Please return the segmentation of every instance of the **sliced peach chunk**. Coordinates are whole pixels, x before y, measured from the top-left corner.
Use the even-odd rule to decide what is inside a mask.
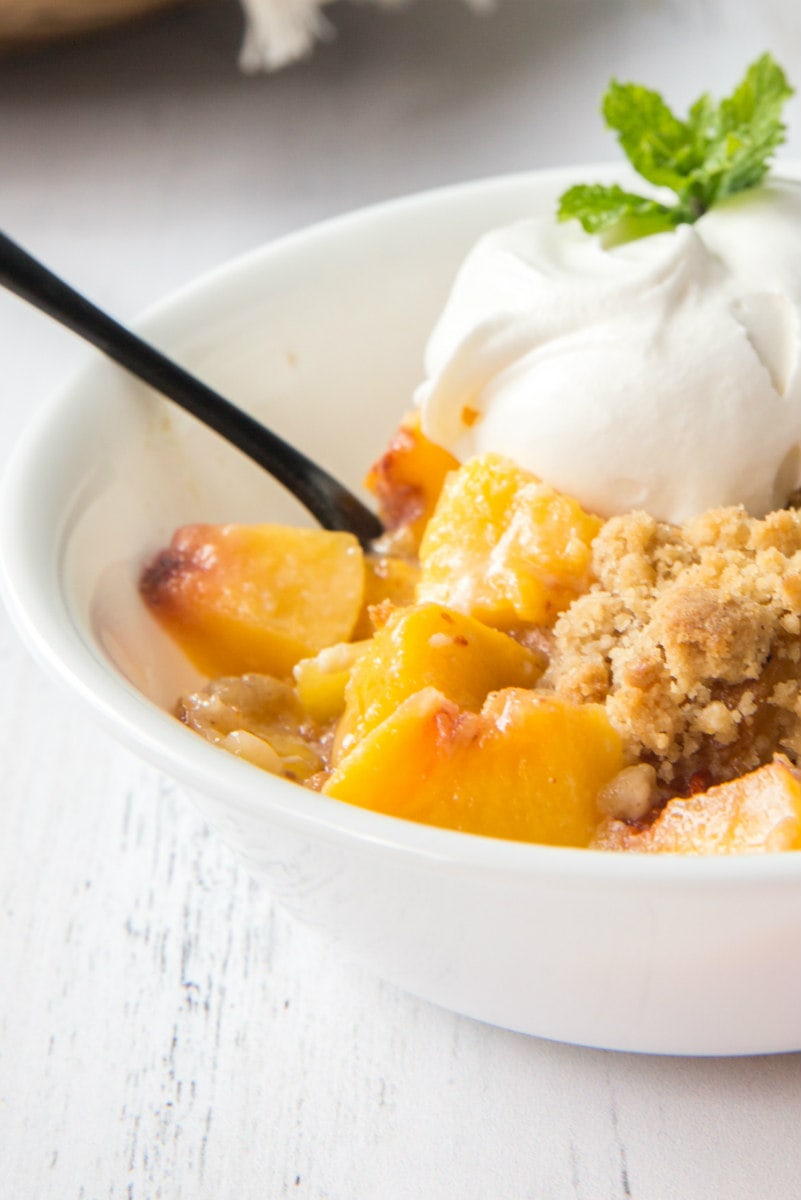
[[[725,855],[801,849],[801,784],[799,774],[784,757],[777,756],[773,761],[746,775],[685,798],[671,799],[653,824],[641,830],[616,820],[605,821],[600,827],[594,845],[600,849],[693,855]]]
[[[338,718],[342,714],[345,704],[345,689],[355,664],[369,646],[368,640],[337,644],[323,649],[314,657],[302,659],[293,669],[298,698],[303,708],[314,720],[324,723]]]
[[[374,631],[374,624],[370,610],[387,602],[394,607],[405,607],[414,603],[419,574],[419,564],[415,560],[387,555],[368,554],[365,558],[365,588],[362,609],[353,634],[354,639],[368,638]]]
[[[349,639],[361,609],[364,587],[364,559],[358,542],[351,534],[269,525],[228,525],[189,525],[177,531],[169,547],[161,552],[143,573],[140,586],[143,597],[158,620],[200,670],[210,676],[258,672],[285,678],[298,660],[315,654],[321,647]]]
[[[602,526],[601,519],[584,511],[575,499],[557,492],[501,455],[489,454],[469,460],[448,478],[420,546],[421,574],[417,600],[444,603],[501,629],[523,622],[550,626],[560,611],[589,586],[592,542]]]
[[[408,697],[426,687],[434,687],[461,707],[478,712],[489,693],[505,686],[534,686],[544,667],[544,659],[506,635],[441,605],[432,604],[397,610],[372,639],[354,667],[345,689],[345,710],[337,731],[334,753],[335,761],[351,750],[355,743],[388,717]]]
[[[510,688],[491,694],[480,714],[467,712],[431,687],[407,698],[389,718],[370,732],[329,776],[323,792],[355,805],[425,823],[495,837],[570,846],[588,846],[598,825],[597,794],[624,765],[621,742],[600,705],[570,705],[549,693]]]
[[[377,498],[381,516],[386,528],[391,531],[404,527],[410,531],[413,546],[417,545],[436,504],[446,475],[458,466],[458,461],[446,450],[429,440],[421,430],[419,412],[413,411],[405,415],[384,453],[372,467],[365,480],[365,485]]]

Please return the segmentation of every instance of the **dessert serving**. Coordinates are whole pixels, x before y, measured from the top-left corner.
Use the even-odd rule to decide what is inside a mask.
[[[703,96],[681,122],[655,94],[635,85],[612,84],[603,109],[635,166],[657,191],[648,196],[594,184],[569,189],[553,219],[524,221],[486,235],[467,258],[430,340],[415,402],[368,475],[387,533],[366,552],[350,534],[272,525],[183,526],[142,572],[141,592],[151,612],[211,682],[177,700],[179,719],[227,751],[340,801],[444,827],[521,841],[625,851],[724,854],[801,849],[801,511],[794,506],[801,479],[801,197],[798,184],[767,175],[767,162],[782,136],[781,107],[790,90],[780,68],[764,55],[720,106]]]
[[[474,181],[353,212],[255,250],[166,300],[136,324],[144,337],[352,487],[368,472],[387,535],[367,552],[347,537],[310,528],[298,504],[264,471],[203,424],[97,355],[41,409],[4,472],[0,510],[0,591],[29,648],[74,702],[184,793],[205,824],[286,914],[333,942],[337,955],[430,1002],[508,1029],[601,1048],[665,1054],[751,1054],[801,1048],[801,855],[793,851],[793,610],[792,494],[762,513],[711,500],[699,515],[653,513],[629,500],[613,515],[507,449],[486,445],[465,451],[435,442],[426,411],[424,350],[470,249],[489,231],[541,216],[552,230],[560,195],[591,169],[561,168]],[[713,579],[726,601],[713,638],[694,638],[718,677],[684,700],[704,663],[668,616],[686,585],[711,593]],[[755,202],[801,170],[787,161],[761,183],[714,206],[691,227]],[[135,820],[141,799],[109,776],[109,805]],[[233,879],[228,870],[197,881],[227,905]],[[727,648],[762,665],[746,682],[725,664]],[[555,226],[573,241],[613,240],[570,219]],[[604,419],[588,429],[601,463],[612,455]],[[71,756],[65,805],[81,805],[80,766]],[[599,178],[638,191],[631,169],[608,165]],[[706,524],[719,508],[740,512],[741,524]],[[697,604],[695,630],[710,628],[707,610]],[[688,853],[687,828],[708,835]],[[798,252],[791,237],[773,262]],[[733,743],[720,718],[744,731]],[[760,853],[720,854],[747,844]],[[586,431],[571,431],[578,454]]]

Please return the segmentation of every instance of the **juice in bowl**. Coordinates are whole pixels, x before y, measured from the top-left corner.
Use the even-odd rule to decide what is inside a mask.
[[[34,651],[121,739],[186,786],[209,821],[283,906],[385,979],[442,1006],[513,1030],[604,1048],[676,1054],[749,1054],[801,1049],[801,855],[797,854],[793,706],[794,456],[762,413],[748,434],[763,466],[774,454],[788,493],[751,512],[752,491],[704,499],[699,513],[651,510],[635,489],[664,463],[659,495],[676,498],[689,474],[693,427],[664,401],[650,444],[644,431],[661,389],[668,321],[657,320],[659,297],[670,297],[670,316],[692,330],[686,303],[715,314],[713,280],[741,280],[744,294],[780,293],[782,282],[748,283],[767,245],[793,285],[798,239],[769,217],[755,249],[724,230],[767,200],[797,196],[797,171],[787,166],[674,228],[691,266],[654,267],[673,228],[610,246],[624,231],[585,233],[577,220],[556,221],[560,198],[593,170],[556,170],[467,184],[393,202],[294,235],[221,269],[144,317],[141,331],[355,487],[366,472],[388,532],[372,552],[314,528],[271,480],[207,430],[97,359],[53,401],[21,445],[4,483],[0,517],[2,577],[11,610]],[[512,417],[513,445],[480,441],[502,437],[531,367],[538,396],[579,327],[568,322],[566,297],[533,315],[551,325],[532,334],[517,302],[545,261],[556,291],[552,250],[530,264],[504,246],[504,228],[536,220],[545,237],[581,245],[580,314],[592,325],[574,361],[604,400],[571,411],[572,458],[595,489],[617,481],[620,512],[556,472],[557,408],[583,400],[578,385],[542,409],[552,419],[551,464],[528,460],[524,423]],[[614,458],[608,380],[593,364],[628,320],[641,384],[652,389],[639,411],[628,396],[626,453]],[[773,342],[751,310],[742,317],[736,384],[747,352],[773,365],[748,368],[766,405],[774,391],[797,397],[791,342]],[[762,144],[775,143],[781,78],[761,59],[721,117],[759,110]],[[598,171],[614,203],[655,221],[674,217],[648,208],[631,170]],[[475,313],[464,304],[475,244],[509,270],[494,292],[482,281]],[[621,261],[616,304],[591,259]],[[737,261],[705,245],[718,217]],[[724,421],[718,437],[730,461],[737,437]],[[467,360],[472,391],[453,404]],[[671,193],[646,190],[671,210]],[[742,662],[761,668],[744,683]],[[761,105],[774,95],[774,124]]]

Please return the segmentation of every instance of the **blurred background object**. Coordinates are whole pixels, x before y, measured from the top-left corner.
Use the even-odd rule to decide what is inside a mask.
[[[0,40],[9,43],[34,41],[78,33],[104,27],[178,3],[184,0],[46,0],[0,0]]]
[[[334,29],[323,13],[323,8],[333,0],[241,0],[246,18],[245,36],[240,57],[240,64],[246,72],[277,68],[308,54],[317,40],[330,38]],[[476,9],[487,9],[493,6],[495,0],[466,0]],[[372,0],[376,4],[388,8],[405,4],[409,0]]]
[[[279,68],[308,54],[316,41],[330,37],[333,29],[321,10],[333,0],[240,0],[245,15],[245,31],[240,56],[240,65],[247,72]],[[0,0],[0,44],[39,41],[103,28],[168,7],[188,3],[192,0],[40,0]],[[494,0],[466,0],[476,8],[490,8]],[[407,0],[372,0],[385,7],[396,7]]]

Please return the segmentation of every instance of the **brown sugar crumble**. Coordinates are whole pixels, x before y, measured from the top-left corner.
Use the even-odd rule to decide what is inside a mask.
[[[660,522],[640,511],[609,519],[593,543],[593,585],[558,618],[547,681],[560,696],[575,702],[601,702],[626,744],[631,761],[654,765],[659,798],[688,793],[742,775],[783,752],[795,763],[801,755],[801,510],[785,509],[754,520],[740,506],[709,511],[678,526]]]

